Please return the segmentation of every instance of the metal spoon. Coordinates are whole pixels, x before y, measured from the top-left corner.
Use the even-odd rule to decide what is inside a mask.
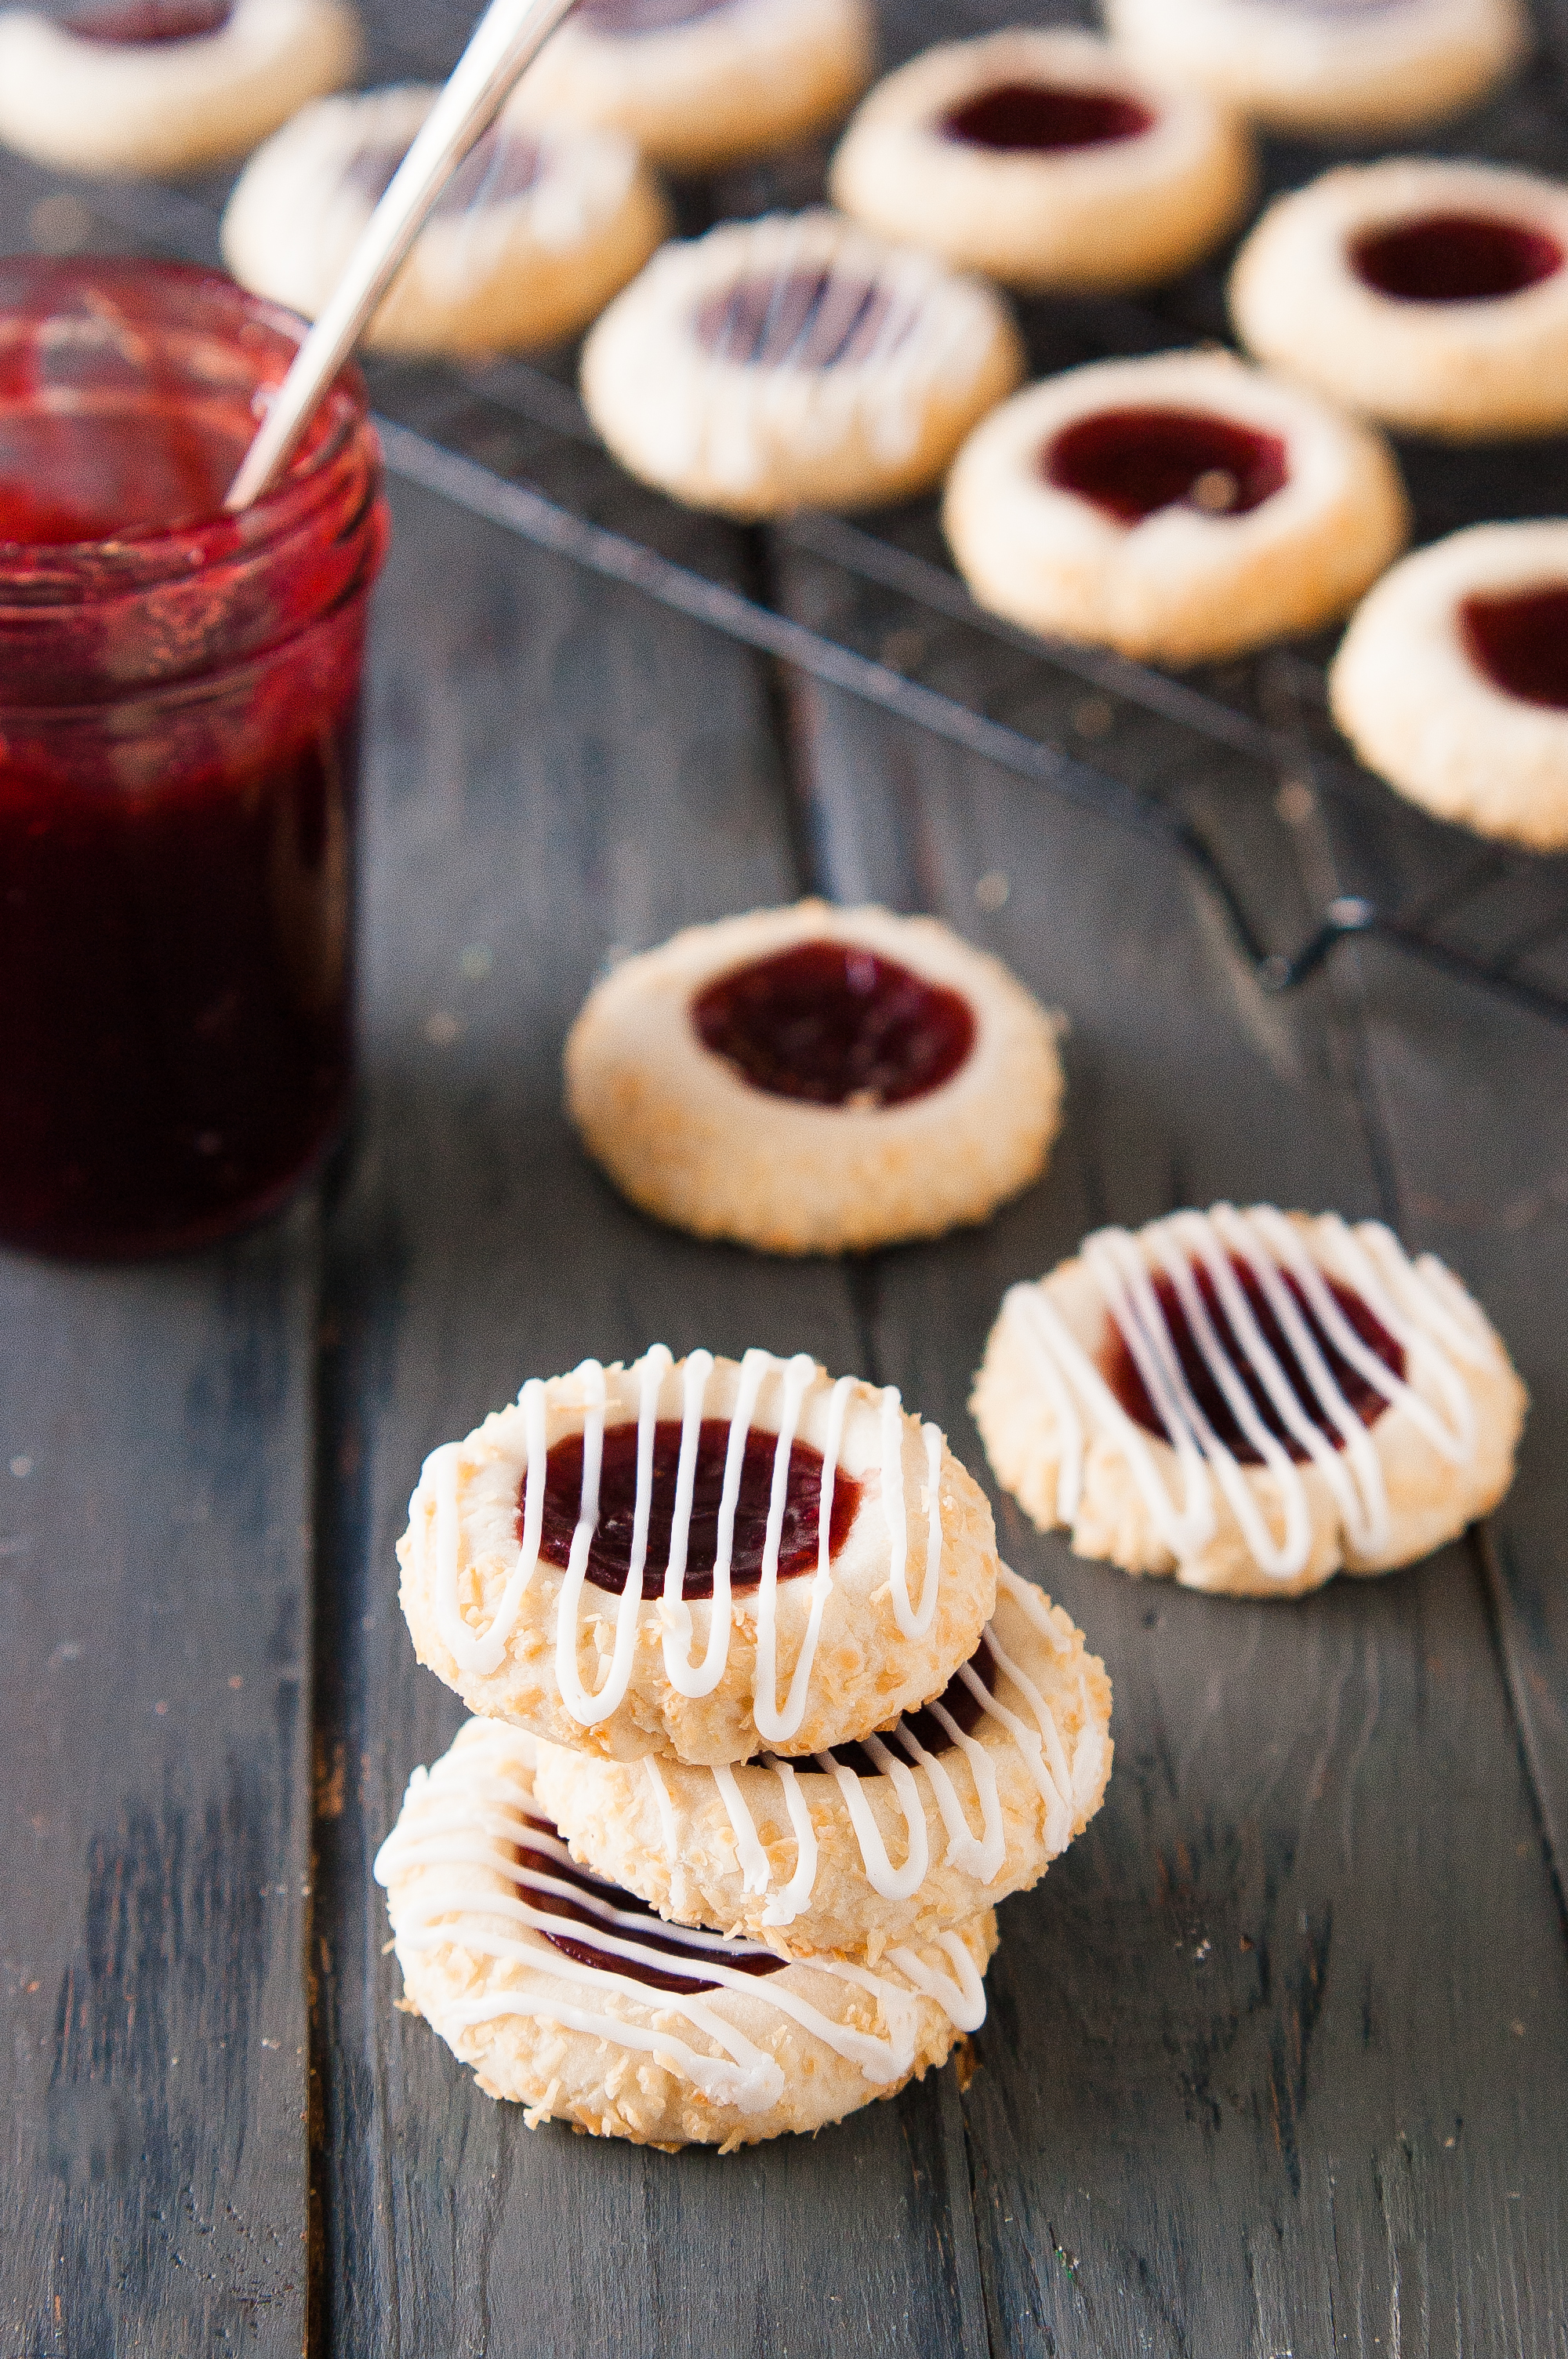
[[[512,88],[577,0],[491,0],[466,49],[373,213],[330,299],[298,350],[226,495],[224,506],[231,512],[245,508],[270,489],[290,460],[319,400],[344,364],[456,168],[499,113]]]

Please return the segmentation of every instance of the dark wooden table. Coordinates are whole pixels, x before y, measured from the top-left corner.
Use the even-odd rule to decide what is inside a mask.
[[[1568,1034],[1557,1021],[1377,940],[1342,949],[1293,994],[1268,991],[1173,825],[1201,824],[1267,943],[1292,945],[1346,889],[1423,908],[1541,989],[1568,985],[1565,864],[1485,859],[1336,766],[1313,648],[1203,680],[1190,710],[1116,668],[1065,667],[904,592],[934,549],[928,513],[881,520],[870,548],[816,525],[760,536],[681,516],[623,484],[581,433],[567,363],[470,375],[382,369],[397,539],[379,599],[366,780],[362,1108],[337,1180],[232,1251],[129,1272],[0,1262],[1,1994],[0,2359],[299,2352],[392,2359],[1177,2354],[1206,2359],[1568,2353],[1568,1972],[1561,1868],[1568,1838]],[[450,1741],[458,1704],[412,1658],[391,1552],[422,1456],[538,1373],[666,1343],[797,1351],[902,1386],[984,1474],[965,1393],[1003,1286],[1069,1252],[1086,1227],[1227,1196],[1386,1215],[1472,1284],[1510,1343],[1535,1397],[1518,1484],[1491,1527],[1410,1571],[1278,1607],[1206,1600],[1077,1561],[997,1500],[1005,1551],[1081,1620],[1115,1678],[1117,1766],[1104,1812],[1034,1893],[1009,1901],[971,2086],[946,2071],[815,2140],[676,2158],[523,2125],[402,2014],[371,1864],[411,1770]],[[582,1160],[558,1109],[562,1033],[610,950],[805,890],[940,912],[1068,1013],[1069,1116],[1046,1180],[987,1228],[935,1246],[799,1267],[687,1242],[633,1215]],[[94,189],[0,169],[5,242],[211,254],[220,190]],[[1552,445],[1503,459],[1409,454],[1424,536],[1474,515],[1568,507],[1568,454]],[[1028,324],[1039,364],[1218,331],[1212,272],[1147,306],[1035,307]],[[1556,24],[1533,79],[1447,143],[1563,163]],[[461,27],[439,7],[382,23],[377,73],[439,71]],[[811,193],[819,156],[684,197],[687,221]],[[890,24],[893,54],[1006,9],[952,5]]]

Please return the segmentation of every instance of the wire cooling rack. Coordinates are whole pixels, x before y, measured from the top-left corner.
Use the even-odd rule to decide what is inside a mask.
[[[1358,768],[1326,718],[1327,637],[1179,679],[1099,650],[1039,641],[978,609],[947,563],[931,502],[854,520],[812,513],[763,531],[721,530],[627,479],[599,444],[574,392],[571,354],[536,364],[511,360],[475,369],[373,360],[368,370],[390,469],[503,527],[1098,814],[1114,825],[1168,845],[1198,875],[1262,989],[1277,995],[1301,986],[1347,940],[1371,939],[1557,1023],[1568,1024],[1568,858],[1514,853],[1426,818]],[[46,246],[135,245],[211,262],[224,188],[62,182],[7,160],[10,204]],[[1224,259],[1142,301],[1039,302],[1022,307],[1033,372],[1225,337]],[[1506,448],[1400,447],[1422,540],[1482,518],[1568,513],[1568,439]],[[1549,54],[1511,103],[1450,134],[1449,147],[1559,169],[1568,119]],[[825,154],[811,148],[679,194],[681,228],[820,199]],[[1301,182],[1330,159],[1278,146],[1265,158],[1271,188]],[[1301,905],[1303,874],[1322,880],[1288,940],[1261,909]]]

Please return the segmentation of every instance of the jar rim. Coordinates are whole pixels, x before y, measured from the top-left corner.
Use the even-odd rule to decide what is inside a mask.
[[[123,257],[57,257],[0,256],[0,398],[17,386],[17,372],[6,368],[8,353],[55,323],[106,342],[118,332],[139,342],[163,338],[166,353],[203,341],[227,358],[230,385],[238,392],[249,376],[252,399],[280,383],[307,332],[307,323],[282,306],[250,293],[224,274],[189,264]],[[366,388],[358,368],[350,363],[324,395],[304,441],[279,483],[253,506],[236,514],[222,510],[167,525],[134,526],[110,537],[62,542],[0,541],[0,611],[120,597],[171,579],[186,580],[211,565],[258,555],[300,531],[337,487],[341,463],[362,434],[373,443]],[[186,380],[171,374],[170,387],[216,383],[194,371]],[[28,407],[24,395],[5,404],[15,411]]]

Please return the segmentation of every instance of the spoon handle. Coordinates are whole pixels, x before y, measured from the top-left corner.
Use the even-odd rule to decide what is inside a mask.
[[[494,120],[509,92],[576,0],[491,0],[466,49],[372,215],[332,294],[297,351],[225,496],[228,511],[243,510],[269,490],[290,459],[318,403],[346,361],[448,182],[471,147]]]

